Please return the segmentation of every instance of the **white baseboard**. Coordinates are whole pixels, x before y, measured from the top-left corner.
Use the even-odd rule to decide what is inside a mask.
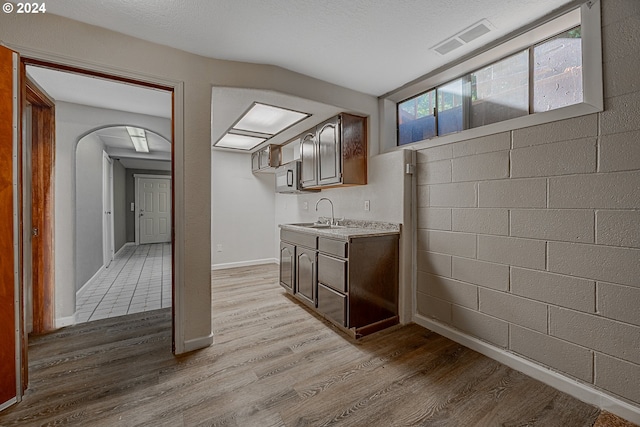
[[[85,283],[77,292],[76,290],[76,299],[78,299],[82,295],[97,276],[102,273],[105,269],[104,264],[103,266],[99,268],[97,272],[88,280]]]
[[[86,281],[84,285],[77,291],[76,292],[76,298],[80,297],[90,283],[101,273],[105,270],[105,266],[103,265],[90,279]],[[135,245],[135,243],[131,242],[127,242],[115,253],[114,258],[118,256],[125,248],[125,247]]]
[[[134,246],[136,245],[135,242],[127,242],[114,254],[114,258],[118,256],[127,246]]]
[[[60,328],[73,325],[76,323],[76,316],[75,312],[72,316],[64,317],[55,319],[55,326],[56,328]]]
[[[274,258],[270,258],[266,259],[263,259],[246,261],[229,263],[212,264],[211,269],[213,270],[217,270],[233,268],[259,265],[268,264],[277,264],[277,260]]]
[[[414,319],[415,323],[439,334],[523,373],[572,396],[584,402],[591,404],[608,411],[636,424],[640,424],[640,408],[596,389],[589,385],[563,375],[508,351],[490,344],[429,318],[415,314]]]
[[[207,336],[197,338],[185,341],[183,347],[185,353],[200,349],[205,348],[209,346],[213,343],[213,333],[211,333]]]

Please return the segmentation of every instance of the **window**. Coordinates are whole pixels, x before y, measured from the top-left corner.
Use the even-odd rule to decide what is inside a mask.
[[[505,41],[453,62],[450,67],[437,70],[386,95],[382,100],[382,118],[386,137],[381,142],[384,151],[420,141],[429,146],[438,145],[602,111],[603,105],[602,63],[600,9],[587,2],[576,8],[569,6],[560,14],[545,17],[514,34]]]
[[[583,102],[581,27],[576,27],[538,45],[533,48],[534,63],[533,68],[533,112],[547,111]]]
[[[403,102],[398,105],[398,144],[401,145],[425,139],[429,139],[436,136],[435,121],[435,89],[428,92],[417,96]]]
[[[477,71],[471,73],[471,86],[470,127],[473,128],[522,116],[529,114],[529,101],[528,78],[529,74],[528,49]]]
[[[437,101],[438,105],[437,112],[438,136],[460,131],[466,128],[464,121],[465,110],[464,105],[469,95],[468,82],[468,78],[461,78],[441,86],[437,88]]]

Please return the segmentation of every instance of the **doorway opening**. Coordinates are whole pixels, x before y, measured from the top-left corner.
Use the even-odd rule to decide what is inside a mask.
[[[172,306],[173,294],[173,189],[171,185],[173,172],[173,89],[115,78],[84,71],[26,60],[26,74],[54,99],[56,107],[55,120],[56,150],[55,185],[57,192],[51,215],[55,220],[55,279],[47,282],[55,302],[55,316],[52,329],[72,324]],[[142,173],[160,174],[168,178],[164,196],[165,218],[162,241],[157,241],[159,248],[140,244],[135,233],[139,203],[135,200],[134,175]],[[29,312],[35,301],[30,301],[27,292],[25,310]],[[59,316],[61,306],[67,314]],[[137,145],[142,140],[145,146]]]
[[[135,121],[136,115],[131,113],[129,125],[110,126],[95,130],[81,138],[76,147],[76,255],[75,259],[77,291],[76,296],[76,324],[164,308],[172,307],[171,277],[172,273],[171,227],[172,212],[171,193],[171,142],[160,134],[141,126]],[[145,136],[145,153],[136,151],[129,132]],[[102,249],[96,245],[102,236]],[[141,176],[145,178],[144,185],[140,185]]]

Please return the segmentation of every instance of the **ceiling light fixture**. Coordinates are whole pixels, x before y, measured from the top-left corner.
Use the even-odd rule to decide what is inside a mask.
[[[139,128],[126,126],[127,131],[134,146],[136,152],[141,152],[148,153],[149,151],[148,142],[147,142],[145,130]]]
[[[309,114],[270,105],[255,102],[246,113],[239,119],[233,127],[235,130],[259,133],[271,136],[277,134],[310,116]]]
[[[213,145],[219,148],[229,148],[248,151],[253,149],[262,143],[307,118],[311,116],[310,114],[257,102],[253,102],[251,106],[219,140]]]
[[[244,150],[250,150],[265,141],[267,138],[244,135],[237,134],[231,133],[227,133],[213,145],[220,148],[228,148]]]

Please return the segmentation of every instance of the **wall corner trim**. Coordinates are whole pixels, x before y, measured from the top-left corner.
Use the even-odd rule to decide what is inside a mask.
[[[640,407],[632,405],[578,381],[544,367],[517,355],[483,341],[416,313],[413,319],[415,323],[495,360],[536,379],[554,388],[570,395],[582,401],[608,411],[636,424],[640,424]]]
[[[208,347],[213,344],[213,333],[210,333],[209,335],[184,341],[183,346],[183,351],[179,353],[177,351],[176,354],[182,354]]]

